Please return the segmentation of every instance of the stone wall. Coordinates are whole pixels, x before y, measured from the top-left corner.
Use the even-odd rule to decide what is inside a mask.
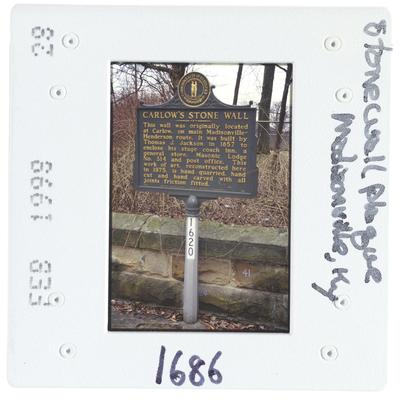
[[[288,230],[255,226],[231,226],[209,221],[201,221],[199,227],[199,253],[200,309],[207,309],[233,317],[257,320],[269,324],[274,328],[287,330],[288,326],[288,296],[289,290],[288,267]],[[112,226],[112,296],[159,305],[178,307],[182,307],[182,295],[184,260],[183,252],[185,247],[184,236],[185,229],[184,220],[150,215],[140,215],[113,213]]]

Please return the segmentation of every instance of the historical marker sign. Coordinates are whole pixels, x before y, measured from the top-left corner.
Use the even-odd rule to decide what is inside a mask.
[[[249,106],[229,106],[221,102],[214,96],[206,77],[199,73],[194,72],[186,75],[180,81],[177,94],[170,102],[160,105],[139,107],[137,114],[136,155],[135,168],[135,185],[138,190],[167,192],[172,195],[181,196],[195,195],[200,198],[215,198],[220,196],[239,197],[252,197],[256,195],[257,189],[256,146],[256,109]]]

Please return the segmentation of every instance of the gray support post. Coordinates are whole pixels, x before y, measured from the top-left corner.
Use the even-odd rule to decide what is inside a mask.
[[[183,312],[184,322],[189,323],[196,323],[198,316],[198,239],[199,235],[198,233],[199,215],[200,203],[197,197],[191,194],[186,201],[186,228],[185,251],[184,283],[183,300]]]

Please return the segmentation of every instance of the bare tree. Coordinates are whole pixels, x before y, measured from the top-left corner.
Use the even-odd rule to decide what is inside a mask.
[[[158,72],[160,76],[162,81],[169,84],[172,92],[175,93],[177,89],[180,79],[185,75],[186,69],[189,64],[187,63],[158,64],[156,63],[141,63],[146,68]],[[166,82],[164,74],[167,74],[170,82]]]
[[[280,110],[277,136],[276,145],[276,150],[280,150],[282,142],[282,138],[284,125],[286,114],[287,107],[287,103],[289,88],[292,82],[292,76],[293,68],[292,64],[287,64],[286,75],[284,87],[282,97]]]
[[[173,88],[174,93],[176,92],[180,79],[185,75],[186,69],[188,65],[187,63],[174,63],[176,64],[171,64],[171,69],[170,73],[169,73]]]
[[[233,105],[237,105],[239,91],[240,83],[242,75],[243,68],[243,64],[239,64],[237,74],[236,82],[234,92]]]
[[[271,103],[275,68],[275,64],[266,64],[264,68],[263,82],[262,87],[261,99],[259,105],[259,113],[258,118],[259,122],[258,124],[259,130],[258,153],[269,153],[270,149],[269,136],[270,112]]]
[[[128,63],[123,62],[112,64],[112,73],[114,78],[121,83],[119,91],[112,87],[114,94],[113,101],[120,101],[128,97],[133,96],[138,100],[140,92],[148,96],[157,93],[160,99],[158,100],[167,101],[175,94],[179,81],[183,75],[185,75],[188,64],[184,63],[163,64],[159,63]]]

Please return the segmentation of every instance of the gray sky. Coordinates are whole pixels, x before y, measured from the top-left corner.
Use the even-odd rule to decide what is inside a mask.
[[[236,79],[238,68],[238,64],[198,64],[193,67],[193,70],[204,74],[208,79],[211,85],[215,85],[214,93],[218,99],[228,104],[232,104]],[[245,64],[243,68],[238,100],[238,105],[246,105],[252,100],[256,105],[260,100],[263,78],[264,65],[247,65]],[[285,72],[279,68],[275,68],[275,73],[272,97],[272,102],[280,102],[285,80]]]

